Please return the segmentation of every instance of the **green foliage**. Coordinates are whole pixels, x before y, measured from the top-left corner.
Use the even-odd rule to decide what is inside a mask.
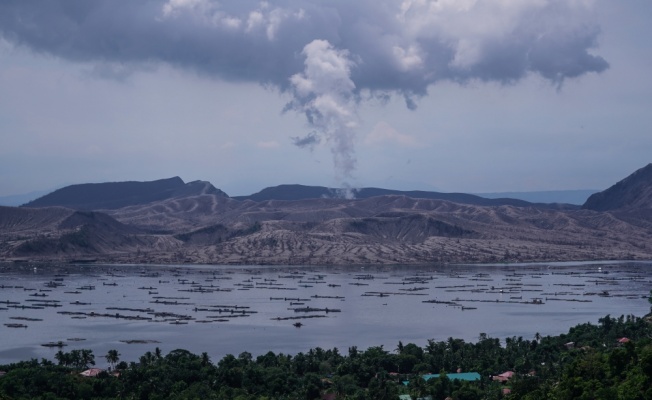
[[[568,333],[554,337],[537,337],[530,341],[519,337],[508,338],[503,342],[483,334],[475,344],[452,338],[441,342],[430,340],[425,347],[399,342],[395,352],[386,351],[382,346],[371,347],[363,351],[351,346],[345,356],[336,349],[328,350],[318,348],[292,356],[270,352],[255,357],[245,352],[238,356],[228,355],[214,364],[206,352],[198,355],[179,349],[163,355],[158,348],[141,356],[138,363],[121,362],[117,365],[118,377],[104,373],[92,378],[81,377],[78,372],[95,363],[91,350],[58,351],[55,356],[56,362],[31,360],[0,367],[8,373],[0,379],[0,399],[107,399],[122,398],[145,399],[235,399],[252,400],[275,399],[319,399],[325,394],[332,394],[338,399],[397,399],[399,394],[411,394],[413,398],[431,396],[435,399],[450,397],[456,400],[487,399],[501,400],[503,388],[510,387],[510,398],[536,400],[591,399],[652,399],[652,329],[647,321],[632,316],[615,318],[608,316],[599,320],[599,325],[583,324],[572,328]],[[481,381],[471,382],[451,379],[446,375],[459,370],[480,372]],[[509,370],[516,373],[506,385],[489,377]],[[113,367],[119,360],[118,351],[110,350],[105,357]],[[442,373],[441,377],[425,380],[420,376],[426,373]],[[621,346],[616,339],[626,335],[631,341]],[[564,345],[569,342],[576,342],[572,349]]]
[[[109,364],[110,362],[111,368],[115,368],[116,363],[119,361],[119,357],[120,355],[118,351],[114,349],[110,350],[109,350],[105,356],[106,359]]]
[[[73,350],[68,353],[66,353],[60,350],[55,354],[55,358],[60,366],[71,367],[78,369],[87,369],[90,365],[95,365],[94,356],[92,350],[82,349],[80,350]]]

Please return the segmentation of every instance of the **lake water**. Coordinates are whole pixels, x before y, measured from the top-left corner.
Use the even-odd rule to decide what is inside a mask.
[[[392,351],[400,341],[425,346],[428,339],[440,341],[453,337],[475,342],[481,332],[501,340],[514,336],[532,339],[537,332],[543,335],[556,335],[579,323],[593,322],[606,315],[644,315],[651,309],[646,297],[652,287],[652,262],[631,262],[409,267],[283,267],[273,266],[27,265],[0,265],[0,364],[33,358],[53,358],[59,348],[41,346],[46,343],[62,341],[62,351],[85,348],[94,350],[98,367],[108,366],[103,357],[109,349],[117,349],[124,361],[137,361],[139,356],[158,347],[165,353],[181,347],[196,353],[206,352],[216,361],[228,353],[236,355],[246,351],[256,355],[268,352],[295,354],[315,347],[330,348],[337,347],[345,353],[350,345],[363,349],[380,344]]]

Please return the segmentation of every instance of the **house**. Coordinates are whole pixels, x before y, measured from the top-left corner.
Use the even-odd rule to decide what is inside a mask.
[[[480,374],[476,372],[466,372],[464,373],[455,373],[445,374],[446,377],[451,380],[475,381],[481,380]],[[433,378],[439,378],[442,374],[426,374],[421,377],[426,381]],[[408,385],[409,381],[404,381],[402,382],[404,385]]]
[[[85,377],[95,377],[97,376],[104,371],[103,369],[95,368],[90,368],[80,373],[80,375],[84,376]]]
[[[481,377],[479,373],[475,372],[467,372],[461,373],[454,373],[446,374],[446,377],[451,380],[475,381],[480,380]],[[429,379],[436,378],[440,377],[440,374],[428,374],[422,376],[424,380],[428,381]]]
[[[631,341],[630,339],[626,337],[621,337],[623,338],[618,339],[617,342],[622,345],[623,344],[625,344]]]
[[[513,371],[507,371],[503,373],[492,377],[493,381],[506,382],[513,377],[514,373]]]

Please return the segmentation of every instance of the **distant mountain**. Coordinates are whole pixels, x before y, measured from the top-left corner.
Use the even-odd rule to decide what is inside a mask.
[[[246,196],[233,196],[232,198],[239,200],[265,201],[270,200],[298,200],[324,198],[335,198],[340,197],[336,190],[318,186],[308,186],[296,184],[286,184],[265,188],[259,192]]]
[[[510,198],[486,198],[475,195],[462,193],[447,193],[424,191],[405,191],[376,188],[351,189],[350,194],[356,199],[366,199],[379,196],[405,196],[410,198],[419,199],[445,200],[461,204],[484,206],[492,206],[509,205],[519,207],[537,206],[547,208],[547,205],[531,203],[527,201]],[[317,186],[292,185],[288,184],[265,188],[257,193],[247,196],[232,197],[237,200],[251,200],[256,202],[274,200],[281,200],[292,201],[325,198],[343,198],[347,193],[345,189],[336,189]]]
[[[67,186],[32,201],[23,206],[33,208],[59,206],[79,210],[117,209],[130,206],[150,203],[171,198],[205,194],[212,194],[227,197],[225,193],[204,181],[197,181],[186,183],[179,177],[145,182],[130,181],[126,182],[92,183]]]
[[[28,193],[15,195],[3,196],[0,197],[0,206],[18,206],[26,203],[44,195],[51,191],[35,191]]]
[[[421,199],[444,200],[461,204],[465,204],[483,206],[492,206],[509,205],[519,207],[525,207],[532,206],[533,204],[522,200],[505,198],[493,199],[489,199],[470,194],[462,193],[449,193],[422,191],[402,191],[374,188],[363,188],[356,191],[356,198],[365,199],[378,196],[395,195],[399,195],[417,199]]]
[[[638,209],[647,209],[652,208],[652,162],[604,191],[596,193],[589,197],[582,207],[584,209],[598,211],[607,211],[627,209],[627,210]]]
[[[554,203],[559,203],[570,204],[580,206],[585,203],[589,196],[599,191],[597,190],[554,190],[552,191],[539,191],[517,192],[475,193],[476,195],[487,198],[507,198],[518,199],[534,203],[545,203],[549,204]]]
[[[584,209],[568,205],[536,204],[514,199],[489,199],[467,194],[366,188],[355,191],[356,198],[343,198],[337,190],[321,187],[286,185],[267,189],[241,200],[230,198],[207,182],[199,181],[185,183],[179,178],[150,182],[125,182],[68,186],[29,204],[33,207],[0,207],[0,261],[56,261],[95,260],[112,263],[203,264],[351,265],[513,262],[590,260],[650,260],[652,249],[649,245],[652,228],[652,163],[605,191],[590,197]]]

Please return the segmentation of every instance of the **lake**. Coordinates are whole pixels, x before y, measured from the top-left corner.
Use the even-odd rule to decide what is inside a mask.
[[[196,353],[207,352],[215,362],[225,355],[248,351],[255,356],[268,352],[295,354],[317,347],[330,348],[337,347],[344,353],[351,345],[363,349],[381,344],[388,350],[394,350],[399,341],[425,346],[428,339],[440,341],[453,337],[475,342],[481,332],[495,338],[520,337],[531,340],[537,332],[544,336],[563,333],[576,324],[587,322],[596,323],[602,316],[644,315],[651,309],[646,297],[652,287],[651,262],[606,262],[602,263],[555,263],[551,264],[360,267],[319,267],[176,265],[52,265],[0,264],[0,364],[35,358],[53,359],[57,350],[93,349],[98,367],[108,366],[103,356],[111,349],[117,349],[124,361],[137,361],[139,356],[158,347],[165,353],[180,347]],[[42,344],[61,341],[64,347],[47,347]]]

